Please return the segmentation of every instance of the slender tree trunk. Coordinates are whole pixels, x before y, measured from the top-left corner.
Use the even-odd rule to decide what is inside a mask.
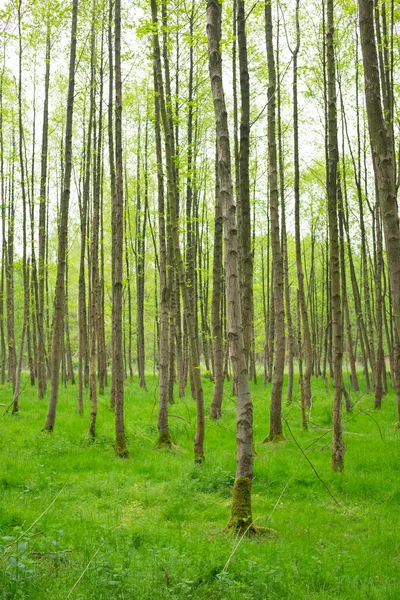
[[[108,116],[108,147],[110,178],[110,185],[112,208],[112,221],[114,224],[115,218],[116,194],[115,150],[114,141],[114,125],[113,116],[114,112],[113,105],[114,83],[114,69],[112,37],[112,30],[113,0],[109,0],[108,40],[109,72]],[[110,400],[110,406],[113,410],[115,407],[115,383],[114,378],[116,370],[112,369],[112,378]],[[114,263],[114,244],[112,247],[112,272],[114,273],[115,264]]]
[[[279,187],[281,202],[282,253],[283,263],[284,281],[285,306],[287,322],[287,340],[288,362],[288,377],[287,398],[288,402],[292,402],[293,390],[294,366],[293,362],[294,356],[294,338],[290,299],[289,273],[287,240],[286,221],[285,192],[284,165],[281,105],[281,86],[278,84],[277,95],[278,135],[279,174]],[[279,23],[278,21],[277,48],[278,81],[280,81],[279,64]],[[298,9],[298,1],[295,9]]]
[[[172,293],[168,286],[167,269],[167,258],[165,212],[164,191],[164,179],[162,161],[162,149],[160,115],[160,105],[155,64],[153,72],[155,95],[154,99],[155,105],[155,133],[157,164],[158,200],[158,222],[159,244],[159,275],[160,311],[159,334],[159,398],[158,421],[158,447],[171,447],[172,440],[169,428],[168,413],[168,369],[169,365],[168,354],[169,310],[169,295]]]
[[[167,178],[172,242],[176,266],[183,299],[185,316],[189,339],[194,382],[196,394],[196,403],[197,425],[194,446],[195,462],[204,462],[204,405],[203,392],[200,369],[200,363],[193,314],[185,278],[185,268],[179,242],[178,220],[176,210],[176,181],[173,158],[174,144],[174,136],[166,106],[161,63],[161,56],[157,29],[155,29],[153,37],[155,67],[157,79],[157,90],[160,100],[160,109],[165,139],[165,152],[167,167]],[[157,28],[158,24],[156,0],[151,0],[152,19],[154,27]]]
[[[247,53],[245,6],[244,0],[237,0],[237,36],[239,56],[240,84],[241,111],[240,128],[239,178],[239,188],[236,193],[240,196],[241,225],[242,278],[241,283],[242,316],[246,361],[248,365],[251,347],[253,312],[253,257],[251,245],[251,221],[250,198],[249,163],[250,153],[250,92]]]
[[[218,148],[216,148],[216,175],[215,198],[215,215],[214,238],[213,273],[212,314],[212,318],[214,377],[214,388],[212,401],[210,409],[210,418],[217,419],[221,417],[224,381],[223,366],[223,345],[221,315],[221,293],[223,250],[222,246],[223,232],[223,220],[222,215],[218,171]]]
[[[122,126],[122,88],[121,65],[121,0],[115,0],[115,139],[116,191],[113,204],[112,241],[113,249],[113,285],[112,320],[113,328],[112,337],[113,355],[112,366],[114,374],[113,379],[115,410],[115,429],[116,433],[115,450],[117,456],[124,457],[128,455],[125,436],[124,415],[124,372],[123,349],[122,322],[123,265],[123,225],[124,221],[123,186]]]
[[[303,392],[306,406],[310,405],[311,399],[312,348],[309,321],[309,314],[306,302],[304,286],[304,275],[302,259],[300,228],[300,179],[299,156],[299,137],[298,114],[298,55],[300,44],[299,0],[296,0],[296,46],[293,52],[293,80],[292,84],[293,90],[293,124],[294,146],[294,187],[295,209],[295,231],[296,263],[302,325],[303,329],[304,353],[304,360],[305,366],[301,388]]]
[[[395,172],[395,157],[393,151],[393,142],[390,123],[391,117],[390,112],[386,111],[387,121],[383,110],[388,103],[384,96],[392,98],[392,92],[385,93],[383,88],[383,102],[381,95],[381,84],[379,76],[379,68],[374,28],[374,0],[359,0],[359,20],[364,69],[365,93],[369,132],[379,204],[381,208],[382,220],[385,241],[394,318],[397,334],[400,332],[400,235]],[[397,392],[400,407],[400,387],[397,381]],[[398,351],[395,357],[396,367],[400,362]]]
[[[250,393],[243,334],[238,261],[238,242],[236,212],[232,191],[230,144],[222,76],[222,66],[220,46],[221,34],[221,5],[215,0],[207,0],[207,29],[210,79],[213,97],[216,124],[218,157],[218,175],[223,218],[228,315],[228,336],[230,357],[235,380],[237,415],[237,463],[229,527],[245,532],[256,531],[252,521],[251,491],[253,472],[252,426],[253,418],[252,402]]]
[[[59,376],[61,357],[61,342],[63,334],[64,311],[65,305],[65,280],[66,246],[68,230],[68,219],[72,163],[72,132],[74,99],[77,25],[78,9],[78,0],[73,0],[72,15],[70,60],[65,139],[65,169],[63,179],[63,194],[62,194],[60,223],[58,239],[58,259],[54,307],[53,330],[51,357],[51,388],[48,411],[44,430],[51,432],[54,429],[59,386]]]
[[[376,264],[375,283],[376,305],[376,325],[377,343],[376,366],[375,371],[376,375],[374,404],[377,409],[381,408],[382,398],[384,392],[382,384],[382,378],[385,373],[384,364],[383,338],[382,323],[382,265],[383,261],[382,250],[382,237],[380,213],[380,207],[377,199],[375,210],[376,214],[375,221],[377,246],[376,251]]]
[[[7,244],[6,282],[7,334],[8,356],[8,379],[12,382],[14,391],[15,387],[17,361],[15,339],[15,319],[14,296],[14,242],[15,220],[15,150],[15,134],[13,129],[12,138],[11,179],[9,187]]]
[[[328,106],[328,145],[327,186],[329,230],[330,254],[331,298],[332,332],[332,362],[334,377],[333,441],[332,450],[332,466],[335,471],[341,471],[344,467],[344,456],[345,450],[342,432],[342,392],[343,386],[342,363],[342,323],[340,277],[337,213],[337,176],[338,154],[337,123],[335,77],[334,40],[334,15],[333,0],[327,0],[327,30],[326,34],[327,60]]]
[[[6,193],[5,186],[4,163],[4,146],[3,123],[3,91],[4,65],[3,67],[0,79],[0,183],[1,203],[2,235],[1,239],[2,249],[1,268],[0,291],[0,326],[1,362],[1,383],[4,384],[6,380],[6,369],[7,355],[5,334],[4,327],[5,283],[5,274],[7,266],[7,259],[6,255],[7,251],[6,232]]]
[[[274,319],[275,327],[275,353],[274,370],[271,394],[270,423],[270,431],[264,442],[276,442],[284,439],[282,428],[281,412],[282,408],[282,392],[285,358],[284,292],[283,275],[283,266],[279,228],[279,198],[277,170],[276,119],[276,104],[275,100],[276,88],[276,79],[275,60],[273,44],[272,17],[271,3],[266,3],[265,8],[265,30],[269,79],[268,92],[268,146],[269,168],[270,206],[271,232],[273,267]]]

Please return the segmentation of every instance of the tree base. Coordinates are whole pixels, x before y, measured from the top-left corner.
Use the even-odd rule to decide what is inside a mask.
[[[194,460],[195,464],[203,464],[205,461],[205,455],[203,454],[195,454],[194,456]]]
[[[96,416],[98,415],[91,413],[90,420],[89,428],[88,433],[88,438],[90,441],[94,441],[95,437],[95,436]]]
[[[123,434],[117,434],[116,436],[115,449],[115,455],[121,458],[126,458],[130,455],[129,454],[126,444],[125,435]]]
[[[221,409],[213,406],[211,404],[209,416],[211,420],[219,420],[221,417]]]
[[[284,442],[286,441],[286,437],[282,433],[278,433],[274,434],[270,433],[262,442],[262,444],[271,443],[279,443]]]
[[[332,462],[332,468],[334,472],[342,472],[344,469],[344,463],[343,459],[337,461],[333,459]]]
[[[254,529],[252,518],[251,499],[251,489],[252,483],[250,479],[245,477],[237,477],[234,483],[232,500],[231,515],[230,520],[227,526],[226,530],[234,530],[237,532],[242,532],[249,531]]]
[[[156,446],[156,448],[160,449],[167,448],[165,449],[170,449],[174,446],[170,432],[168,430],[160,433],[159,436]]]

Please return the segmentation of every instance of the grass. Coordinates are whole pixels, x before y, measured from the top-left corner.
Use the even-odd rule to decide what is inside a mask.
[[[88,398],[83,417],[77,411],[77,388],[61,389],[55,432],[50,434],[41,433],[48,403],[37,398],[34,390],[21,395],[21,414],[0,416],[0,598],[37,599],[111,600],[206,599],[220,600],[287,599],[400,599],[400,449],[395,396],[392,392],[384,400],[382,411],[373,411],[373,395],[353,395],[353,414],[343,416],[346,448],[345,471],[341,474],[331,472],[330,440],[332,393],[321,380],[313,380],[314,397],[309,432],[302,432],[299,400],[284,406],[283,412],[295,437],[331,491],[339,503],[337,507],[284,426],[287,443],[259,445],[268,432],[270,387],[253,386],[255,433],[255,477],[253,487],[253,512],[257,525],[276,529],[276,538],[243,539],[232,556],[236,538],[223,532],[229,520],[230,500],[235,471],[235,404],[227,385],[221,422],[206,421],[206,463],[202,466],[193,465],[195,406],[189,396],[170,407],[170,423],[176,451],[157,450],[157,380],[148,378],[148,392],[139,389],[137,383],[126,383],[126,427],[130,456],[127,460],[115,458],[113,450],[114,434],[113,413],[109,411],[107,394],[100,398],[96,441],[90,445],[86,439],[89,420]],[[9,386],[0,387],[0,402],[8,405],[12,394]],[[212,384],[204,380],[207,411],[211,400]],[[37,523],[24,535],[39,516]]]

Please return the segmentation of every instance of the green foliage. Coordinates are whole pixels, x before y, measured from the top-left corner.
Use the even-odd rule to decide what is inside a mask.
[[[231,494],[235,476],[235,410],[230,398],[225,395],[222,421],[207,421],[206,436],[207,461],[202,466],[193,466],[192,446],[195,424],[195,409],[188,393],[184,403],[178,400],[171,410],[171,435],[178,446],[167,452],[155,449],[157,435],[154,402],[158,382],[149,376],[147,393],[135,384],[126,384],[128,460],[115,458],[113,413],[108,409],[108,393],[99,400],[98,436],[93,444],[86,444],[88,413],[77,414],[75,387],[61,391],[56,431],[50,436],[40,432],[47,404],[37,400],[34,390],[22,396],[20,416],[5,415],[0,422],[0,598],[64,600],[84,570],[88,567],[70,597],[76,599],[203,599],[212,597],[219,600],[280,598],[285,599],[397,599],[400,595],[396,523],[400,518],[398,473],[399,451],[395,427],[396,401],[393,392],[385,399],[382,410],[369,417],[374,398],[364,393],[351,397],[355,406],[351,416],[343,418],[347,451],[345,473],[333,474],[330,463],[330,421],[332,395],[320,379],[313,381],[313,399],[309,432],[302,432],[298,399],[283,409],[298,442],[306,453],[341,505],[336,506],[285,429],[286,444],[259,445],[266,432],[270,387],[253,387],[255,426],[255,478],[253,482],[253,515],[257,526],[273,527],[278,533],[276,538],[243,539],[224,570],[235,542],[233,534],[223,533],[230,516]],[[212,383],[204,381],[207,410],[211,401]],[[4,386],[0,391],[4,402],[8,401],[10,389]],[[40,517],[33,529],[26,531]]]

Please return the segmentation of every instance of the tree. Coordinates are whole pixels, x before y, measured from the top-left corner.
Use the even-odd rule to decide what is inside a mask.
[[[274,322],[275,336],[275,358],[271,397],[270,420],[270,432],[263,442],[275,442],[283,440],[281,413],[282,407],[282,392],[285,358],[284,296],[283,265],[279,227],[279,196],[277,170],[276,117],[276,75],[273,39],[271,2],[265,2],[265,31],[269,82],[268,89],[268,147],[269,169],[270,204],[271,234],[273,265]]]
[[[398,335],[400,331],[400,240],[399,217],[397,202],[396,169],[396,162],[393,144],[391,102],[392,95],[390,78],[387,72],[387,64],[382,72],[379,67],[376,40],[374,28],[374,0],[359,0],[359,24],[364,68],[365,96],[368,125],[378,199],[381,211],[387,258],[395,327]],[[400,363],[400,355],[395,356],[397,370]],[[396,389],[400,403],[400,387],[397,381]],[[381,83],[383,91],[381,94]]]
[[[227,117],[222,75],[222,65],[220,45],[221,37],[221,5],[215,0],[207,0],[207,29],[210,78],[214,107],[217,137],[218,176],[223,218],[223,224],[225,247],[224,259],[226,278],[226,288],[228,308],[228,332],[229,350],[235,383],[237,415],[237,463],[229,527],[242,532],[255,531],[252,518],[251,491],[253,472],[252,426],[253,420],[253,409],[248,379],[242,324],[239,274],[238,239],[236,217],[236,207],[233,201],[231,171],[231,158]]]
[[[113,326],[112,339],[112,347],[113,391],[115,407],[115,451],[117,456],[124,457],[128,456],[128,450],[126,444],[124,418],[124,372],[123,349],[122,322],[123,263],[123,239],[124,225],[123,182],[122,128],[122,86],[121,63],[121,0],[115,0],[115,146],[116,190],[113,198],[112,217],[113,290],[112,295],[112,322]]]
[[[75,78],[76,50],[77,42],[78,0],[73,0],[72,13],[71,38],[67,108],[65,135],[65,169],[63,175],[63,190],[60,209],[60,221],[58,237],[58,258],[56,284],[54,304],[53,331],[50,363],[51,377],[51,389],[47,416],[44,430],[52,432],[55,424],[59,385],[59,375],[61,359],[61,342],[63,335],[65,300],[65,272],[67,245],[68,220],[72,164],[72,133],[74,100]]]
[[[196,397],[196,405],[197,425],[194,443],[195,462],[204,462],[204,403],[200,369],[200,363],[194,321],[194,317],[186,283],[185,270],[179,239],[178,224],[176,209],[176,176],[173,158],[174,144],[174,135],[169,116],[167,112],[161,63],[161,55],[158,34],[158,28],[157,5],[156,0],[151,0],[151,4],[153,28],[153,39],[157,85],[157,92],[160,100],[160,111],[164,135],[167,176],[167,187],[172,244],[179,281],[180,289],[183,297],[184,311],[189,340],[191,356],[191,364]]]
[[[344,456],[345,450],[342,432],[342,392],[343,386],[342,363],[342,322],[341,299],[340,269],[338,235],[337,208],[337,176],[338,154],[336,96],[335,75],[334,40],[334,13],[333,0],[327,0],[327,27],[326,36],[327,58],[328,108],[328,132],[327,191],[330,253],[331,301],[332,327],[332,358],[334,377],[333,441],[332,450],[332,466],[334,470],[341,471],[344,467]]]

